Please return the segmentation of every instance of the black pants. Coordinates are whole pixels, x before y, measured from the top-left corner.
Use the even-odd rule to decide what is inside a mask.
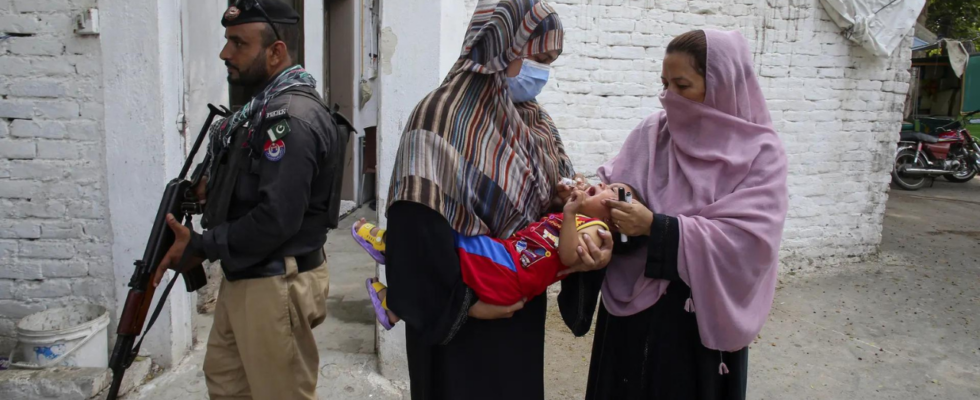
[[[684,304],[691,290],[681,282],[672,282],[664,295],[654,306],[632,316],[620,317],[610,315],[600,303],[589,374],[586,398],[591,400],[606,399],[658,399],[745,400],[748,363],[748,347],[734,353],[724,353],[704,347],[701,342],[695,315],[684,310]],[[730,372],[723,375],[719,373],[719,366],[723,360]]]

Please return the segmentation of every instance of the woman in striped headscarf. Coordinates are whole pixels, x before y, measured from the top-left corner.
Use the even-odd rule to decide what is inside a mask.
[[[387,305],[405,322],[412,399],[544,399],[543,371],[546,295],[510,306],[489,305],[477,300],[462,279],[454,240],[455,234],[505,237],[539,218],[555,204],[562,204],[570,190],[557,182],[574,174],[550,116],[531,98],[536,94],[532,82],[517,77],[533,78],[560,55],[563,32],[558,16],[550,6],[537,0],[480,0],[471,22],[459,59],[441,86],[422,99],[412,114],[402,135],[390,186],[386,239]],[[612,243],[607,233],[601,248],[590,242],[576,270],[602,268],[610,259]]]

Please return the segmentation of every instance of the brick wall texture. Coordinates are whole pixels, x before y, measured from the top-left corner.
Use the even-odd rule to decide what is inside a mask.
[[[880,240],[892,155],[908,85],[909,51],[904,44],[891,58],[877,58],[843,38],[817,0],[737,0],[713,1],[651,0],[552,0],[566,28],[565,52],[555,65],[552,82],[539,98],[557,122],[578,171],[594,176],[596,167],[616,154],[631,129],[659,106],[661,60],[670,38],[696,28],[738,29],[749,39],[776,129],[782,135],[790,160],[790,209],[783,246],[784,267],[812,269],[829,262],[873,254]],[[0,33],[10,37],[0,41],[0,355],[11,349],[15,320],[33,312],[74,302],[114,305],[113,282],[105,175],[100,38],[74,35],[71,20],[76,11],[96,6],[96,0],[0,0]]]
[[[539,99],[554,118],[577,170],[594,177],[596,168],[617,153],[628,133],[647,115],[659,108],[660,74],[665,47],[673,37],[693,29],[710,28],[741,31],[753,48],[756,72],[760,77],[776,129],[783,140],[789,159],[790,207],[782,249],[784,269],[814,269],[875,253],[880,238],[893,155],[909,81],[910,53],[908,41],[889,58],[876,58],[840,35],[840,28],[831,21],[818,0],[736,0],[714,1],[652,0],[550,0],[561,17],[566,32],[564,52],[555,64],[551,82]]]
[[[105,176],[101,58],[99,38],[74,34],[72,18],[78,11],[96,6],[96,0],[0,0],[0,35],[10,36],[0,40],[0,354],[7,354],[13,344],[15,321],[31,313],[72,303],[89,302],[110,306],[114,304],[113,279]]]

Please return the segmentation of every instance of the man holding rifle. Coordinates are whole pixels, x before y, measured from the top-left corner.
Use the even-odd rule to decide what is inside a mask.
[[[325,319],[329,279],[323,248],[327,230],[338,226],[339,196],[347,138],[346,132],[338,129],[315,89],[315,80],[296,62],[300,39],[299,16],[292,8],[278,0],[241,0],[227,10],[222,19],[227,41],[220,55],[228,68],[228,82],[254,90],[254,96],[242,109],[212,126],[208,148],[209,160],[201,180],[194,190],[203,206],[203,235],[182,226],[171,214],[166,221],[177,237],[158,268],[154,286],[167,268],[182,272],[199,265],[205,260],[220,260],[224,274],[203,366],[211,399],[242,398],[269,399],[314,399],[319,359],[312,329]]]

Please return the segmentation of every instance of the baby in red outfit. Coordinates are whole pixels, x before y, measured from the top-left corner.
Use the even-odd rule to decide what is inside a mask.
[[[564,207],[563,213],[550,214],[505,239],[499,239],[488,236],[470,236],[456,235],[456,244],[463,281],[485,303],[500,305],[509,305],[528,300],[543,293],[547,287],[563,278],[562,270],[580,262],[578,248],[586,248],[583,237],[589,235],[593,243],[601,243],[598,233],[600,229],[609,230],[610,209],[601,203],[607,199],[617,200],[620,187],[634,197],[635,191],[627,185],[619,183],[607,185],[599,183],[584,190],[576,190],[569,198]],[[362,219],[351,228],[356,240],[380,263],[384,263],[384,231],[373,226]],[[389,330],[399,318],[389,310],[385,302],[386,287],[375,279],[368,279],[367,285],[380,322]]]

